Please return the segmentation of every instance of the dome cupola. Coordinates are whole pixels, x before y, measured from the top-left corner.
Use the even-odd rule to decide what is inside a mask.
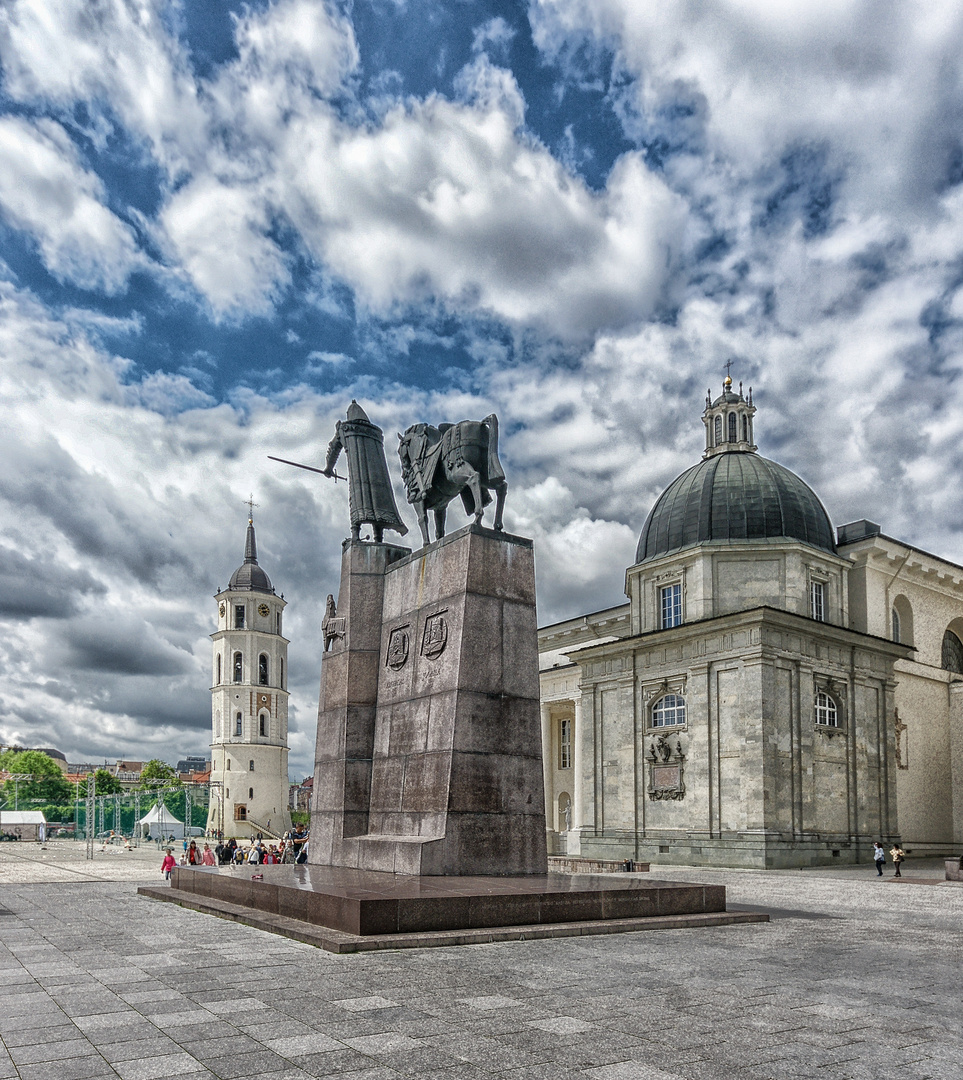
[[[244,561],[231,577],[229,585],[229,590],[242,591],[247,590],[274,593],[274,589],[267,574],[258,564],[255,532],[252,517],[249,517],[245,544]]]
[[[694,545],[772,540],[795,540],[827,552],[835,553],[833,529],[828,514],[814,491],[790,470],[759,455],[753,442],[753,416],[752,391],[744,397],[741,385],[737,394],[732,388],[732,379],[727,375],[722,394],[713,401],[708,395],[703,420],[706,430],[706,447],[702,461],[677,477],[656,501],[642,529],[635,563],[646,562]]]

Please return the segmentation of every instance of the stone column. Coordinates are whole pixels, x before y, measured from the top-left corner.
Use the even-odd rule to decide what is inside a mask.
[[[950,773],[953,814],[953,843],[958,846],[963,844],[963,682],[954,682],[949,684],[949,719]]]
[[[569,835],[568,846],[568,854],[578,854],[580,850],[579,837],[583,822],[582,735],[581,730],[582,722],[582,712],[581,699],[577,696],[574,701],[574,713],[572,737],[572,773],[573,777],[572,792],[572,829]]]
[[[546,703],[540,703],[543,779],[546,808],[546,825],[548,831],[554,831],[555,815],[553,775],[553,756],[551,724],[551,706]]]

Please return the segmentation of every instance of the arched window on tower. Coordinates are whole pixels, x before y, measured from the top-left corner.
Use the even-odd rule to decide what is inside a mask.
[[[239,683],[243,681],[243,660],[241,652],[235,652],[233,660],[233,680],[235,683]]]
[[[728,442],[733,443],[737,441],[737,418],[735,413],[730,413],[728,416]]]
[[[714,445],[718,445],[722,443],[723,439],[723,424],[721,416],[716,416],[714,422]]]
[[[282,657],[279,661],[279,680],[278,684],[280,688],[284,689],[284,661]]]
[[[216,674],[215,685],[220,685],[222,680],[222,659],[219,653],[216,658]]]
[[[901,627],[899,614],[895,606],[892,608],[892,638],[894,642],[899,643],[901,642]]]
[[[259,732],[262,737],[267,737],[269,733],[268,728],[269,722],[268,717],[265,713],[261,713],[259,717]]]
[[[744,442],[749,442],[749,424],[747,415],[743,415],[742,420],[742,438]]]
[[[963,643],[953,631],[948,629],[944,635],[942,646],[942,669],[958,674],[963,674]]]
[[[242,729],[243,721],[242,714],[238,712],[235,718],[235,736],[241,736],[243,732]]]
[[[267,654],[261,653],[258,659],[258,679],[259,685],[265,686],[269,685],[269,666]]]

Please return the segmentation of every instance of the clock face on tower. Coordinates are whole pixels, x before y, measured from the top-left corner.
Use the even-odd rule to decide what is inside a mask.
[[[270,613],[270,607],[266,604],[263,603],[259,605],[258,610],[259,614],[263,617],[267,617]]]

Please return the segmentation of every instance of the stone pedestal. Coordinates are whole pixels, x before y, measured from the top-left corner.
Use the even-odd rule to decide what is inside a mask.
[[[337,615],[345,618],[345,632],[323,659],[310,850],[311,863],[414,875],[519,875],[547,873],[532,541],[471,525],[411,555],[390,545],[346,542]]]

